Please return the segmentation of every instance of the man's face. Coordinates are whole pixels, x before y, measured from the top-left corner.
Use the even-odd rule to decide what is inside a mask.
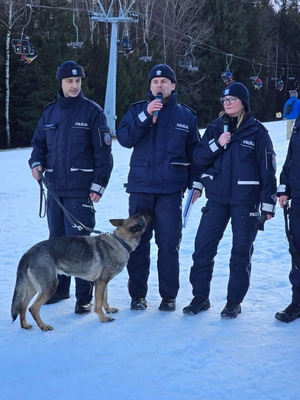
[[[172,91],[175,90],[176,84],[171,82],[171,80],[167,78],[163,77],[154,77],[151,81],[150,85],[150,89],[153,95],[156,97],[157,93],[161,92],[163,96],[163,104],[165,99],[168,99],[171,95]]]
[[[64,96],[65,97],[77,97],[81,90],[82,77],[70,77],[68,78],[66,78],[62,79],[62,83],[61,85]]]

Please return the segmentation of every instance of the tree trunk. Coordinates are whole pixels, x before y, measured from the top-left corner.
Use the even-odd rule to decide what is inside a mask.
[[[10,62],[10,45],[11,37],[12,17],[13,5],[13,1],[11,1],[10,3],[9,1],[8,20],[8,26],[6,38],[6,45],[5,78],[6,95],[5,100],[5,112],[6,130],[7,144],[7,148],[11,148],[11,144],[10,123],[9,113],[10,99],[10,82],[9,78]]]

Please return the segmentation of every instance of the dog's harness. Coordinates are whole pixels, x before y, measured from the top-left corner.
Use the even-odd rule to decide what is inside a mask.
[[[283,209],[284,211],[285,229],[286,235],[289,245],[289,251],[295,264],[295,268],[300,269],[300,254],[297,250],[293,241],[293,238],[291,234],[289,229],[288,216],[292,213],[296,214],[297,213],[292,210],[286,205],[285,205]]]
[[[119,243],[130,253],[134,250],[122,239],[117,236],[113,233],[111,233],[112,236],[119,241]]]
[[[96,230],[92,229],[86,226],[74,217],[62,204],[58,198],[51,190],[48,186],[48,183],[42,173],[41,171],[40,173],[40,180],[38,181],[40,188],[40,202],[39,215],[42,219],[45,216],[47,207],[46,206],[46,199],[43,187],[43,183],[46,186],[48,191],[61,208],[69,222],[70,222],[73,228],[77,228],[80,232],[83,229],[91,233],[101,234],[103,232]],[[42,214],[43,204],[42,205],[44,199],[44,211]],[[78,225],[75,224],[76,221]]]

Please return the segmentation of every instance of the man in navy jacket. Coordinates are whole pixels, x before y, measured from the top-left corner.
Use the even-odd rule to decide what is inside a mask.
[[[153,227],[145,232],[137,249],[132,253],[127,266],[129,277],[128,287],[131,298],[131,310],[144,310],[147,306],[146,297],[148,288],[147,284],[150,268],[150,242],[154,230],[156,243],[158,247],[157,265],[159,284],[159,291],[162,298],[159,310],[164,311],[175,311],[175,301],[179,288],[179,248],[181,239],[182,223],[181,209],[183,192],[188,188],[199,187],[199,174],[193,162],[193,150],[199,139],[196,116],[194,112],[186,106],[177,103],[177,94],[175,90],[177,80],[174,71],[167,64],[158,64],[152,68],[149,74],[150,90],[148,96],[150,101],[142,101],[132,104],[117,128],[117,138],[121,145],[127,148],[133,148],[126,190],[129,194],[129,214],[142,213],[150,213],[153,218]],[[200,191],[195,196],[199,197]]]
[[[111,135],[102,108],[96,103],[84,97],[81,90],[82,80],[85,76],[83,68],[76,62],[69,60],[61,64],[56,75],[60,88],[57,101],[50,104],[46,107],[37,127],[32,140],[33,149],[29,163],[33,176],[36,180],[40,180],[40,173],[45,172],[45,177],[49,185],[49,189],[58,198],[65,209],[79,221],[86,226],[93,229],[95,225],[95,211],[92,203],[99,201],[108,183],[113,165],[113,160],[111,152]],[[79,229],[76,224],[72,225],[65,216],[61,208],[52,195],[48,192],[47,205],[47,218],[51,238],[62,236],[77,236],[90,235],[87,231]],[[81,314],[91,311],[91,304],[93,284],[76,277],[76,300],[75,313]],[[59,275],[59,283],[55,294],[48,300],[47,304],[55,303],[61,300],[69,298],[70,277]]]
[[[300,171],[300,115],[296,120],[293,130],[284,164],[280,176],[280,184],[277,191],[279,203],[282,208],[288,206],[289,201],[291,202],[289,210],[289,227],[292,240],[297,252],[300,254],[300,181],[299,177]],[[293,321],[297,318],[300,318],[300,265],[296,265],[294,257],[291,258],[291,269],[289,275],[289,279],[292,286],[292,301],[285,309],[276,313],[275,318],[280,321],[288,323]]]

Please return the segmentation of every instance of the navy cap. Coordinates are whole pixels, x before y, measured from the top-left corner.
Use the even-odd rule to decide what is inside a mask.
[[[165,64],[157,64],[159,65],[155,65],[150,71],[148,78],[148,79],[150,85],[152,79],[156,77],[164,77],[169,79],[173,83],[177,83],[177,81],[175,73],[172,68]]]
[[[84,78],[85,74],[83,68],[77,63],[71,60],[70,60],[63,62],[57,69],[56,77],[57,79],[59,84],[61,85],[61,83],[62,79],[72,77],[79,77]]]
[[[247,113],[249,110],[249,92],[248,90],[242,83],[238,82],[233,82],[224,89],[222,93],[222,97],[227,96],[229,95],[238,97],[241,100],[245,110]]]

